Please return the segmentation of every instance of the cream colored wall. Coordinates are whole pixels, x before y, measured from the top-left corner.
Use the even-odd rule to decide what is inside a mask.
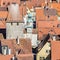
[[[41,51],[37,53],[37,60],[40,60],[40,57],[42,57],[46,58],[49,54],[50,53],[46,53],[46,50],[50,50],[50,46],[49,48],[50,43],[47,42],[41,50]]]

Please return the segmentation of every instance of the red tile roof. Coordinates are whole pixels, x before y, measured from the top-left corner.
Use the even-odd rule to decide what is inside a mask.
[[[16,52],[16,50],[20,50],[21,49],[20,55],[21,54],[27,54],[32,53],[32,51],[31,40],[29,39],[20,39],[20,44],[19,45],[17,44],[15,39],[1,39],[1,44],[3,45],[1,46],[6,45],[10,48],[12,49],[12,54],[15,54]]]
[[[5,29],[6,28],[5,23],[5,21],[0,21],[0,29]]]
[[[0,32],[0,39],[4,39],[2,32],[1,34]]]
[[[60,58],[60,41],[51,41],[51,60],[59,60]]]
[[[33,60],[34,59],[33,54],[20,54],[16,56],[18,60]],[[0,55],[0,60],[5,60],[3,59],[9,60],[15,55]]]

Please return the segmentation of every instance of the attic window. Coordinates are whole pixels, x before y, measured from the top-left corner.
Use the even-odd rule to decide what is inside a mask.
[[[50,53],[50,50],[46,50],[46,53]]]

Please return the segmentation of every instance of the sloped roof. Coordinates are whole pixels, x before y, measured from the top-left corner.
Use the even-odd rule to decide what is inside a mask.
[[[33,60],[34,58],[33,59],[33,54],[20,54],[16,56],[18,60]],[[0,60],[5,60],[3,59],[10,60],[14,55],[13,54],[11,55],[0,55]]]
[[[44,14],[47,16],[55,16],[57,13],[55,9],[53,9],[45,8],[44,10]]]
[[[0,29],[5,29],[6,28],[5,23],[5,21],[0,21]]]
[[[0,7],[0,11],[7,11],[7,8],[5,7]]]
[[[60,58],[60,41],[51,41],[51,60],[59,60]]]
[[[6,45],[10,48],[12,49],[12,54],[15,54],[18,49],[18,51],[21,50],[19,54],[27,54],[32,53],[32,51],[31,40],[29,39],[20,39],[20,44],[19,45],[17,44],[15,39],[2,39],[0,40],[2,45],[2,46]]]
[[[4,39],[2,32],[1,34],[0,32],[0,39]]]

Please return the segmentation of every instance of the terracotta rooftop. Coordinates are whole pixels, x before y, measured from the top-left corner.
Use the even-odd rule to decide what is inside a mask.
[[[0,21],[0,29],[5,29],[6,28],[5,23],[5,21]]]
[[[51,41],[51,60],[60,60],[60,41]]]
[[[7,8],[5,7],[0,7],[0,11],[7,11]]]
[[[0,11],[0,20],[7,18],[7,16],[8,12],[6,11]]]
[[[52,9],[48,12],[48,11],[46,11],[46,9],[45,10],[43,8],[39,8],[40,7],[36,8],[36,18],[39,21],[41,20],[41,21],[44,20],[45,21],[45,20],[57,20],[56,11],[55,9]],[[54,13],[52,13],[53,12],[53,10],[55,11]],[[47,13],[46,12],[47,12]],[[49,17],[48,17],[49,16]],[[53,17],[54,17],[54,18]]]
[[[0,32],[0,39],[4,39],[2,32],[1,34]]]
[[[56,13],[56,9],[52,9],[46,8],[44,10],[44,14],[47,16],[56,16],[57,12]]]
[[[60,3],[57,3],[55,2],[51,4],[51,7],[57,10],[57,13],[60,17]]]
[[[33,54],[20,54],[16,56],[18,60],[33,60],[34,58],[33,59]],[[6,59],[7,60],[11,60],[11,58],[15,55],[7,55],[3,56],[5,55],[0,55],[0,60],[2,59],[2,60]]]
[[[21,50],[19,54],[27,54],[32,53],[32,48],[30,39],[20,39],[20,44],[19,45],[17,44],[15,39],[7,39],[9,40],[5,39],[1,39],[0,42],[1,40],[1,44],[2,46],[6,45],[10,48],[12,49],[12,54],[15,54],[18,49],[18,51]]]

